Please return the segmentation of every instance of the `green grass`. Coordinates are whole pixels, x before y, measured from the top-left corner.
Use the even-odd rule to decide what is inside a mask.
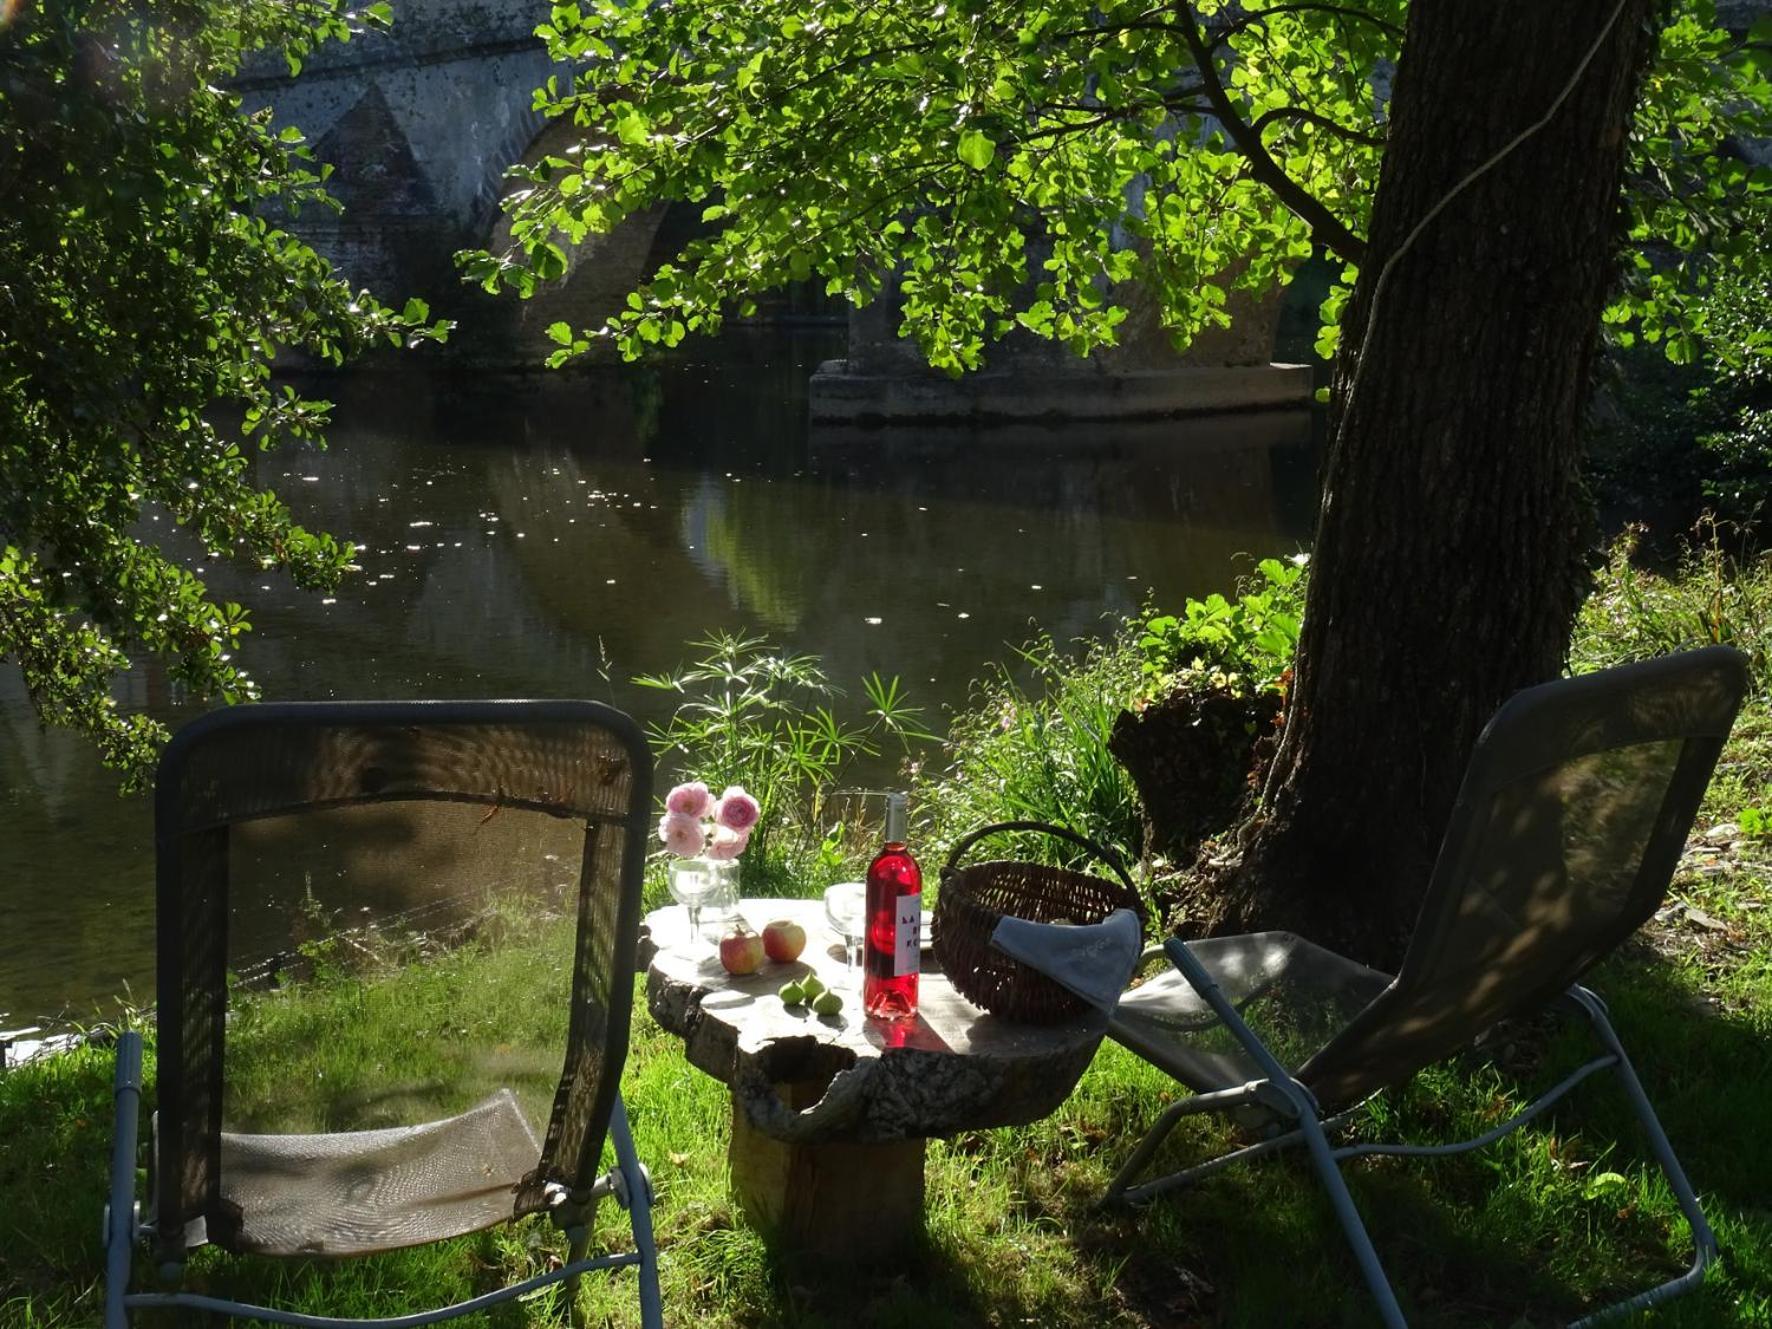
[[[624,1087],[640,1150],[656,1177],[665,1300],[671,1322],[728,1325],[1366,1325],[1372,1316],[1326,1206],[1297,1160],[1256,1163],[1137,1213],[1098,1212],[1092,1203],[1135,1138],[1177,1090],[1164,1076],[1109,1044],[1061,1111],[1029,1128],[976,1132],[930,1145],[926,1242],[909,1271],[836,1269],[795,1262],[743,1224],[726,1192],[726,1091],[684,1061],[679,1043],[650,1021],[640,992]],[[1415,1325],[1547,1325],[1679,1267],[1685,1231],[1618,1094],[1602,1077],[1547,1120],[1480,1155],[1456,1160],[1368,1160],[1349,1167],[1350,1181]],[[554,924],[401,968],[324,972],[309,984],[248,1000],[232,1031],[236,1111],[260,1124],[318,1129],[454,1110],[496,1080],[545,1094],[561,1033],[558,1003],[535,1000],[535,978],[559,961],[561,929]],[[1736,932],[1664,931],[1606,964],[1596,979],[1718,1227],[1726,1258],[1703,1292],[1650,1321],[1668,1325],[1772,1325],[1772,1136],[1765,1130],[1772,1093],[1772,976],[1766,869],[1751,857],[1692,887],[1693,902]],[[0,1077],[0,1325],[42,1327],[97,1323],[99,1228],[109,1130],[109,1051],[92,1046]],[[315,1311],[383,1316],[476,1293],[544,1267],[563,1247],[545,1223],[532,1222],[433,1248],[354,1262],[273,1262],[200,1253],[186,1281],[193,1287]],[[1579,1029],[1547,1021],[1512,1031],[1485,1052],[1430,1072],[1371,1107],[1356,1128],[1362,1136],[1446,1141],[1486,1129],[1583,1056]],[[588,1283],[592,1323],[636,1322],[631,1274]],[[499,1326],[561,1323],[560,1294],[550,1291],[484,1319]],[[1180,1128],[1167,1162],[1201,1156],[1230,1137],[1202,1122]],[[612,1249],[626,1241],[625,1214],[605,1204],[597,1239]],[[368,1097],[368,1085],[393,1082],[396,1099]]]
[[[624,1088],[639,1149],[656,1179],[664,1297],[670,1323],[745,1326],[1076,1326],[1368,1326],[1373,1314],[1328,1208],[1299,1159],[1256,1161],[1132,1214],[1093,1207],[1111,1172],[1178,1087],[1116,1046],[1106,1045],[1061,1110],[1026,1128],[974,1132],[930,1145],[924,1246],[907,1268],[837,1268],[794,1260],[744,1224],[728,1195],[725,1166],[729,1099],[647,1015],[639,992]],[[1681,904],[1592,976],[1703,1199],[1725,1252],[1702,1291],[1638,1322],[1657,1326],[1772,1326],[1772,839],[1747,811],[1772,809],[1772,717],[1763,652],[1752,649],[1772,579],[1760,566],[1705,565],[1702,553],[1681,579],[1613,571],[1586,612],[1574,655],[1582,668],[1721,636],[1750,646],[1758,683],[1709,792],[1698,830],[1728,822],[1748,829],[1728,847],[1695,846],[1674,887]],[[1428,1329],[1552,1324],[1678,1271],[1686,1259],[1686,1229],[1616,1088],[1602,1075],[1537,1124],[1478,1154],[1443,1160],[1361,1159],[1348,1178],[1413,1324]],[[505,922],[470,945],[419,963],[322,968],[314,980],[248,1001],[231,1028],[233,1104],[241,1119],[273,1128],[332,1129],[454,1112],[496,1084],[511,1083],[534,1109],[547,1099],[562,1034],[563,924]],[[98,1323],[99,1233],[110,1132],[110,1053],[94,1045],[0,1076],[0,1327],[59,1329]],[[198,1253],[190,1286],[330,1314],[389,1315],[484,1291],[545,1267],[564,1247],[545,1223],[529,1222],[441,1246],[368,1260],[271,1262]],[[1425,1073],[1367,1107],[1353,1129],[1363,1137],[1445,1142],[1485,1131],[1586,1057],[1584,1031],[1548,1016],[1498,1032],[1482,1049]],[[1066,765],[1082,732],[1058,705],[1049,731],[1014,713],[979,728],[978,743],[1051,754],[1022,787],[1031,801],[1090,771]],[[582,1294],[593,1323],[637,1323],[632,1274],[589,1280]],[[500,1327],[563,1323],[561,1293],[551,1290],[482,1318]],[[1185,1121],[1158,1165],[1201,1158],[1231,1138],[1209,1122]],[[598,1215],[597,1242],[612,1250],[627,1243],[625,1215],[607,1203]],[[1022,699],[999,688],[986,698],[997,711]]]

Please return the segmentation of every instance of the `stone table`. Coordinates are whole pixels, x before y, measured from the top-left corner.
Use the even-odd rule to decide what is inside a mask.
[[[675,905],[649,914],[641,951],[651,1015],[666,1029],[683,1038],[689,1062],[732,1088],[733,1121],[729,1154],[734,1194],[753,1223],[791,1246],[825,1256],[876,1256],[922,1230],[925,1139],[979,1128],[1024,1124],[1048,1115],[1067,1098],[1105,1033],[1106,1018],[1095,1011],[1052,1026],[1030,1026],[1001,1021],[961,998],[924,951],[917,1018],[893,1023],[867,1019],[860,1010],[859,975],[847,973],[842,942],[829,930],[821,900],[746,899],[739,912],[758,931],[774,919],[791,918],[804,926],[809,941],[798,962],[765,964],[755,975],[727,975],[707,941],[690,947],[685,912]],[[844,1009],[822,1018],[803,1007],[787,1008],[775,994],[783,984],[812,972],[844,997]]]

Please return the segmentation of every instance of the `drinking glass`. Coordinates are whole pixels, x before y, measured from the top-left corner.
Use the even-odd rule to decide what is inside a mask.
[[[828,888],[824,894],[827,919],[833,931],[843,940],[849,977],[854,980],[860,959],[859,951],[865,936],[866,922],[866,885],[861,882],[842,882]]]
[[[736,885],[737,865],[736,861],[716,861],[703,858],[674,860],[669,866],[668,881],[671,896],[686,909],[689,929],[688,948],[693,952],[708,948],[701,931],[701,916],[703,905],[711,901],[719,905],[736,902]]]

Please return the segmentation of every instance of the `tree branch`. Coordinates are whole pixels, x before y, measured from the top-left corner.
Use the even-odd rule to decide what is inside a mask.
[[[1211,51],[1195,17],[1191,0],[1177,0],[1176,9],[1182,20],[1179,27],[1202,77],[1202,90],[1233,143],[1246,159],[1251,176],[1272,190],[1287,208],[1312,228],[1313,237],[1347,262],[1362,263],[1366,244],[1317,199],[1302,188],[1269,156],[1257,132],[1238,115],[1217,73]]]
[[[1371,134],[1352,129],[1322,114],[1300,107],[1281,107],[1263,113],[1250,126],[1253,133],[1259,137],[1270,124],[1284,120],[1303,121],[1320,127],[1344,139],[1374,147],[1382,148],[1387,141],[1383,135]]]
[[[1270,17],[1280,13],[1313,11],[1330,13],[1368,22],[1400,42],[1403,32],[1397,25],[1356,7],[1327,3],[1318,3],[1298,0],[1298,2],[1275,4],[1254,12],[1216,32],[1207,49],[1215,49],[1239,33],[1260,24]]]

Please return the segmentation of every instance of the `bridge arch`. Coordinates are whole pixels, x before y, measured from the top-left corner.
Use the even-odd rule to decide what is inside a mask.
[[[546,335],[547,327],[562,320],[575,330],[598,327],[624,303],[626,297],[659,263],[653,247],[667,210],[662,204],[630,217],[607,234],[590,237],[567,250],[567,269],[564,276],[541,287],[529,300],[506,302],[511,316],[499,322],[514,358],[538,365],[555,345]],[[566,119],[542,123],[524,148],[500,170],[500,198],[521,186],[504,178],[511,165],[533,165],[548,156],[564,156],[584,132]],[[496,204],[476,242],[495,254],[510,243],[510,218]]]

